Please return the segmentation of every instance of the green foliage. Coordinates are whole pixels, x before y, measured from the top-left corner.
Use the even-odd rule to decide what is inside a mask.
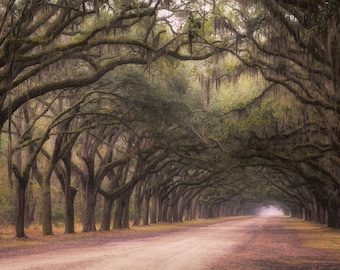
[[[3,159],[4,155],[7,151],[8,141],[7,135],[4,134],[0,132],[0,163]],[[0,165],[1,167],[1,163]]]
[[[56,207],[52,212],[52,223],[56,225],[58,225],[60,223],[64,223],[65,219],[65,209],[62,207]]]
[[[179,123],[189,116],[189,109],[185,102],[184,103],[183,95],[186,91],[188,83],[183,76],[176,75],[168,81],[164,82],[164,81],[155,79],[151,81],[147,74],[136,69],[130,69],[119,76],[115,82],[119,85],[121,85],[124,91],[121,95],[128,96],[128,97],[132,103],[131,111],[135,111],[136,113],[142,110],[143,114],[138,114],[138,117],[141,117],[149,121],[149,124],[154,124],[160,128],[166,123]]]
[[[327,27],[327,22],[333,17],[331,16],[336,16],[336,13],[339,12],[340,4],[339,0],[329,0],[319,5],[317,10],[312,11],[311,17],[315,19],[316,21],[316,25],[315,25],[313,30],[324,29],[322,28]]]
[[[5,201],[4,200],[0,200],[0,222],[0,226],[2,226],[13,225],[15,212],[15,207],[10,205],[2,204],[2,202],[1,201]],[[1,197],[1,193],[0,195]]]
[[[260,14],[257,14],[252,17],[248,18],[247,22],[246,20],[246,26],[245,24],[246,30],[248,35],[252,35],[254,32],[259,30],[261,26],[261,24],[264,20],[265,19],[265,15],[262,13],[258,13]]]
[[[263,93],[264,85],[264,81],[258,80],[246,75],[241,76],[236,84],[230,83],[226,84],[217,92],[213,93],[211,100],[211,105],[209,109],[219,111],[222,113],[227,113],[233,110],[243,109],[257,97]]]

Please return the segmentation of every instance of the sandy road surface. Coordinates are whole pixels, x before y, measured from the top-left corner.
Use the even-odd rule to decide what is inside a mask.
[[[213,262],[231,252],[234,246],[241,244],[249,239],[249,232],[254,232],[261,229],[266,223],[268,219],[267,217],[255,217],[251,218],[229,221],[204,227],[194,227],[189,230],[147,238],[139,239],[134,239],[95,246],[44,252],[39,254],[0,259],[0,269],[5,270],[9,269],[13,270],[20,269],[46,269],[53,270],[60,269],[65,270],[84,269],[94,269],[127,270],[131,269],[146,270],[146,269],[153,270],[160,269],[164,270],[177,269],[184,270],[213,269]]]

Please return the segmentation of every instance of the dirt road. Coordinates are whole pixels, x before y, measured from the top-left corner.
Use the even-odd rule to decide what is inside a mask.
[[[146,238],[118,241],[90,247],[68,248],[34,254],[0,259],[0,269],[4,270],[29,269],[46,269],[53,270],[60,269],[64,270],[69,269],[95,269],[126,270],[133,269],[143,270],[150,269],[175,270],[231,269],[340,269],[340,263],[334,262],[330,264],[319,264],[320,268],[311,268],[312,263],[306,268],[301,268],[303,264],[296,265],[300,268],[286,268],[280,267],[274,268],[258,265],[248,266],[249,257],[264,246],[256,241],[262,238],[270,253],[272,242],[276,236],[272,232],[268,234],[268,226],[273,226],[271,217],[255,217],[251,218],[230,221],[202,227],[195,227],[183,231]],[[294,249],[294,242],[288,243],[289,247],[284,247],[281,251]],[[262,254],[257,254],[256,256],[268,255],[268,251],[261,250]],[[249,250],[252,246],[256,249]],[[240,257],[241,253],[245,257]]]

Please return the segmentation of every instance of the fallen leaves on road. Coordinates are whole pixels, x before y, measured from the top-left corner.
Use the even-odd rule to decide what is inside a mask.
[[[273,217],[261,228],[254,228],[254,231],[249,233],[248,245],[237,246],[232,253],[226,254],[225,258],[218,262],[210,269],[223,270],[245,270],[250,269],[255,270],[259,269],[278,270],[283,270],[288,269],[295,270],[323,270],[340,269],[340,233],[328,228],[315,224],[297,219],[286,217]]]

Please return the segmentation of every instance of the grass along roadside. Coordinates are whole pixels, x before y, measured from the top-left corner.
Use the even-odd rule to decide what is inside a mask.
[[[338,254],[339,260],[340,262],[340,230],[336,229],[329,228],[324,225],[321,225],[316,223],[305,221],[295,218],[286,218],[284,223],[283,228],[286,229],[296,230],[302,242],[303,247],[319,249],[327,251]]]
[[[135,237],[140,237],[157,235],[163,233],[176,231],[194,226],[208,226],[206,225],[232,220],[247,218],[246,216],[241,216],[237,217],[231,217],[212,219],[199,219],[191,221],[187,221],[178,223],[166,223],[160,222],[156,224],[152,224],[145,226],[130,226],[130,229],[117,229],[106,232],[100,231],[83,233],[81,224],[76,224],[75,228],[76,234],[64,234],[64,230],[63,226],[53,226],[53,235],[44,236],[40,234],[42,230],[40,225],[31,225],[26,231],[27,238],[15,238],[15,227],[0,227],[0,254],[7,251],[20,249],[35,248],[43,246],[48,246],[71,243],[80,243],[84,242],[96,244],[104,241],[108,241],[118,239],[127,239]]]
[[[321,225],[286,216],[271,216],[258,227],[254,227],[253,231],[249,231],[249,240],[245,243],[241,243],[229,254],[222,259],[217,261],[214,269],[219,270],[231,269],[234,270],[261,270],[265,269],[296,270],[323,270],[340,269],[340,251],[338,248],[340,245],[340,235],[339,231],[330,229]]]

